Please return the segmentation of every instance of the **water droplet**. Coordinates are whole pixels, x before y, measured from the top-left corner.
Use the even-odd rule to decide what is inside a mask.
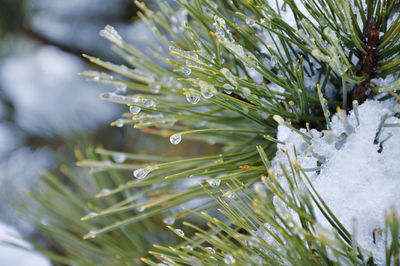
[[[153,100],[144,98],[143,97],[142,102],[143,106],[149,108],[153,107],[155,106],[155,102]]]
[[[96,236],[96,231],[94,230],[90,230],[86,236],[84,237],[87,238],[95,238]]]
[[[175,229],[175,232],[178,236],[183,237],[184,235],[184,231],[181,229]]]
[[[175,134],[171,136],[170,137],[170,142],[173,144],[179,144],[181,142],[182,138],[180,134]]]
[[[126,93],[127,89],[127,85],[126,84],[121,82],[122,83],[118,83],[116,86],[116,90],[115,93]]]
[[[271,56],[270,62],[271,60],[271,66],[274,67],[278,62],[278,58],[275,56]]]
[[[254,189],[257,194],[261,197],[266,197],[267,193],[266,188],[264,184],[260,182],[258,182],[254,184]]]
[[[201,87],[201,93],[204,98],[208,99],[214,96],[214,94],[211,89],[207,88]]]
[[[142,206],[139,206],[135,209],[139,212],[142,212],[146,209]]]
[[[227,191],[229,192],[226,192],[224,196],[228,198],[232,199],[236,197],[236,193],[232,191]]]
[[[186,66],[183,66],[180,68],[182,72],[185,76],[190,76],[191,72],[191,69],[190,68]]]
[[[197,96],[187,93],[186,96],[187,101],[192,104],[197,104],[200,100],[200,98],[201,97]]]
[[[174,81],[174,78],[171,76],[164,76],[162,79],[162,83],[163,83],[168,86],[172,86]]]
[[[104,170],[104,167],[100,166],[91,166],[90,169],[90,171],[97,172],[95,171],[100,171]]]
[[[194,249],[193,246],[189,245],[187,245],[186,244],[185,249],[192,250]]]
[[[233,264],[237,261],[236,260],[232,254],[226,254],[224,258],[224,263],[225,263],[229,265]]]
[[[131,113],[136,115],[137,114],[141,111],[141,108],[138,106],[130,106],[129,110],[130,110]]]
[[[224,90],[225,88],[224,92],[225,92],[230,95],[234,89],[235,88],[231,85],[226,83],[226,84],[223,85]]]
[[[121,153],[116,153],[112,155],[112,159],[117,163],[121,163],[125,162],[126,158],[126,155]]]
[[[137,169],[133,171],[133,175],[138,179],[142,179],[146,177],[151,171],[145,168],[140,168],[138,169]]]
[[[222,73],[228,81],[232,84],[236,86],[238,84],[235,76],[231,73],[229,69],[225,68],[222,68],[221,71]]]
[[[115,122],[115,126],[120,128],[124,126],[124,123],[125,119],[117,119]]]
[[[112,191],[108,188],[104,188],[96,195],[99,196],[104,196],[110,193]]]
[[[164,218],[163,221],[166,225],[173,225],[175,222],[176,218],[172,216],[171,216]]]
[[[96,212],[91,212],[87,214],[80,219],[85,220],[97,215],[99,214]]]
[[[247,105],[242,105],[242,109],[243,113],[248,114],[249,110]]]
[[[251,27],[256,25],[255,21],[253,19],[247,18],[246,17],[246,21],[245,19],[247,25]]]
[[[151,83],[150,85],[149,83],[150,92],[155,93],[153,94],[158,94],[160,92],[161,86],[159,84]]]
[[[214,188],[219,186],[221,182],[221,180],[219,179],[210,179],[206,181],[208,182],[210,186]]]
[[[252,260],[256,262],[256,265],[263,265],[264,263],[261,257],[257,255],[253,255],[251,256]]]
[[[247,97],[251,96],[251,90],[249,88],[245,87],[242,88],[243,98],[247,98]]]
[[[40,221],[40,223],[46,226],[50,225],[49,224],[48,220],[44,218],[41,218]]]
[[[217,253],[215,251],[212,247],[211,247],[205,247],[206,250],[213,254]]]

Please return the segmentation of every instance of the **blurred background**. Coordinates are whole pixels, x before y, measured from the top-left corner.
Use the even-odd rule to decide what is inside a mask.
[[[61,163],[74,164],[73,148],[78,146],[84,148],[91,144],[100,143],[109,148],[122,151],[153,152],[162,145],[167,145],[165,140],[156,137],[150,140],[136,131],[110,127],[109,123],[120,116],[120,106],[99,100],[99,93],[112,90],[111,88],[88,82],[76,73],[96,67],[83,60],[82,53],[119,63],[119,59],[113,55],[108,43],[97,34],[107,24],[113,25],[126,40],[141,47],[149,37],[149,31],[143,23],[134,21],[137,10],[132,0],[0,0],[0,183],[0,240],[23,245],[29,248],[29,244],[22,241],[21,236],[35,236],[35,228],[19,216],[13,205],[16,200],[21,198],[21,194],[36,185],[42,170],[55,171]],[[0,244],[0,265],[51,265],[50,261],[42,255],[25,251]],[[151,6],[151,0],[145,3]]]

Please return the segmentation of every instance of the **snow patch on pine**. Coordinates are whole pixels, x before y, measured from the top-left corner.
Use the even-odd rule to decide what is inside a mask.
[[[304,128],[300,131],[312,135],[311,144],[307,143],[299,134],[282,125],[278,127],[278,140],[286,144],[278,144],[278,149],[273,165],[276,173],[281,172],[279,162],[283,163],[287,162],[287,157],[280,149],[286,150],[293,159],[295,155],[299,163],[307,172],[316,190],[333,213],[349,232],[353,233],[352,228],[356,225],[356,240],[364,251],[364,255],[368,257],[371,251],[378,266],[385,263],[385,250],[384,235],[375,233],[375,242],[373,238],[373,232],[383,230],[385,226],[385,213],[393,208],[400,214],[400,170],[399,166],[400,150],[400,126],[384,126],[375,142],[383,116],[388,115],[384,123],[400,125],[400,119],[392,115],[400,111],[399,105],[392,101],[379,102],[370,100],[359,106],[359,125],[353,110],[348,116],[342,111],[333,116],[331,123],[332,130],[321,132],[314,130],[307,132]],[[329,224],[321,213],[317,213],[318,222],[329,229]],[[382,143],[390,134],[393,136]],[[319,171],[314,169],[321,165]]]

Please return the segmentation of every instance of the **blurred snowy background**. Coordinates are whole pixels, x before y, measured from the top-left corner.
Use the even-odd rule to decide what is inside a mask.
[[[34,227],[20,219],[12,206],[13,201],[21,196],[22,192],[30,188],[40,176],[40,169],[53,170],[58,168],[60,154],[65,158],[65,153],[70,153],[70,160],[73,161],[72,147],[65,143],[75,146],[93,139],[97,142],[111,136],[123,136],[123,129],[109,128],[109,123],[120,115],[119,106],[100,101],[98,93],[111,89],[97,84],[89,83],[76,73],[94,67],[82,59],[81,54],[85,53],[108,60],[118,61],[110,51],[108,42],[101,39],[97,33],[107,24],[114,25],[125,39],[139,46],[146,40],[148,31],[143,23],[132,23],[137,10],[131,0],[6,0],[1,0],[0,13],[0,100],[0,241],[9,241],[21,244],[20,235],[34,235]],[[27,252],[0,245],[0,265],[50,265],[49,260],[37,254],[27,258]],[[114,139],[113,148],[118,148],[118,137]]]

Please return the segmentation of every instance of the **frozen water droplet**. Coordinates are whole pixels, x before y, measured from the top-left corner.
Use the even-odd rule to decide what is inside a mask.
[[[153,100],[144,98],[143,97],[142,102],[143,106],[149,108],[153,107],[155,106],[155,102]]]
[[[96,237],[96,233],[95,230],[90,230],[86,236],[86,238],[95,238]]]
[[[219,179],[210,179],[206,181],[208,182],[210,186],[214,188],[219,186],[221,182],[221,180]]]
[[[184,231],[181,229],[175,229],[175,232],[178,236],[183,237],[184,235]]]
[[[182,72],[185,76],[190,76],[191,72],[191,69],[190,68],[186,66],[183,66],[180,68]]]
[[[135,209],[139,212],[142,212],[146,209],[142,206],[139,206]]]
[[[141,108],[138,106],[130,106],[129,110],[130,110],[131,113],[136,115],[137,114],[141,111]]]
[[[224,263],[225,263],[229,265],[233,264],[237,261],[236,260],[232,254],[226,254],[224,258]]]
[[[153,94],[158,94],[160,92],[161,86],[159,84],[151,83],[150,85],[149,83],[150,92],[155,93]]]
[[[117,163],[121,163],[125,162],[126,158],[126,155],[121,153],[116,153],[112,155],[112,159]]]
[[[138,179],[142,179],[146,177],[151,171],[145,168],[140,168],[138,169],[137,169],[133,171],[133,175]]]
[[[205,247],[206,250],[213,254],[217,253],[215,251],[212,247],[211,247]]]
[[[171,136],[170,137],[170,142],[173,144],[179,144],[181,142],[182,138],[180,134],[175,134]]]
[[[99,214],[96,212],[91,212],[87,214],[81,218],[81,219],[85,220],[97,215]]]
[[[167,217],[163,219],[163,222],[168,225],[173,225],[175,222],[176,218],[172,216],[168,217]]]

